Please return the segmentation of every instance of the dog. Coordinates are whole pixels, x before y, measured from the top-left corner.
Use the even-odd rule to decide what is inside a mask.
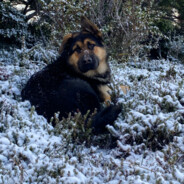
[[[80,111],[84,116],[89,109],[91,113],[97,108],[97,112],[92,119],[92,127],[95,134],[106,132],[106,124],[113,124],[121,111],[121,105],[111,105],[104,107],[101,103],[110,101],[109,89],[108,84],[110,83],[111,73],[107,60],[107,53],[103,43],[102,33],[100,32],[99,28],[85,17],[81,17],[81,31],[68,34],[63,38],[62,44],[59,50],[59,55],[58,59],[35,74],[30,78],[21,93],[22,100],[29,100],[31,104],[35,106],[37,113],[44,116],[49,121],[51,117],[53,117],[54,113],[60,111],[59,118],[67,117],[70,112],[73,113]]]

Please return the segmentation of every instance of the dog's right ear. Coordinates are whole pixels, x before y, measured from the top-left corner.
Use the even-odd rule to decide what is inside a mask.
[[[83,15],[81,18],[81,30],[85,32],[87,32],[93,35],[99,39],[102,40],[102,34],[98,27],[93,23],[85,17]]]
[[[63,39],[62,44],[59,49],[59,54],[60,54],[65,50],[67,49],[70,44],[71,39],[72,41],[73,35],[72,33],[69,34],[65,35]]]

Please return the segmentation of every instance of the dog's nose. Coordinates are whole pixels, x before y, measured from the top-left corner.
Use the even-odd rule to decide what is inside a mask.
[[[84,57],[84,62],[85,64],[89,64],[92,63],[92,58],[90,57],[86,57],[85,59]]]
[[[92,59],[89,54],[89,52],[84,52],[84,58],[83,59],[85,64],[89,64],[92,63]]]

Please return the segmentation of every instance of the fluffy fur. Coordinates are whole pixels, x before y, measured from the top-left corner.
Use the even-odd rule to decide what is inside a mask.
[[[105,131],[105,126],[114,122],[121,110],[120,106],[111,105],[105,108],[101,106],[101,102],[110,100],[110,96],[108,93],[109,89],[107,85],[110,81],[110,70],[107,61],[107,55],[106,50],[103,45],[102,35],[98,28],[86,18],[82,18],[81,25],[82,30],[79,32],[69,34],[64,37],[60,50],[60,57],[54,62],[35,74],[30,78],[22,92],[22,100],[29,100],[35,107],[37,112],[45,117],[49,120],[53,116],[55,112],[60,112],[60,118],[67,117],[69,112],[75,113],[79,111],[84,115],[89,109],[92,113],[96,107],[97,112],[92,121],[92,126],[95,133],[100,133]]]

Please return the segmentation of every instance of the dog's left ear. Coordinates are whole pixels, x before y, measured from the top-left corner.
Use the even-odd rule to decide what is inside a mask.
[[[61,54],[64,50],[68,49],[68,46],[70,46],[70,40],[71,40],[73,36],[71,32],[70,34],[65,35],[63,39],[62,44],[59,49],[59,54]]]
[[[89,32],[90,33],[99,39],[102,40],[102,34],[98,27],[96,25],[86,18],[87,17],[82,16],[81,19],[81,30],[85,32]]]

